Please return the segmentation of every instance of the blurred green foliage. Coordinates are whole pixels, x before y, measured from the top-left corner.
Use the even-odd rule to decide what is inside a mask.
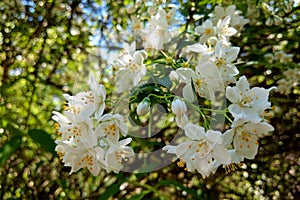
[[[102,71],[108,63],[104,54],[120,48],[111,44],[111,32],[118,33],[129,28],[127,22],[129,16],[126,11],[126,6],[132,5],[134,1],[66,0],[1,0],[0,5],[0,132],[0,199],[152,199],[296,199],[300,191],[300,154],[298,149],[300,145],[299,120],[299,90],[295,89],[288,95],[273,93],[271,99],[275,108],[268,113],[271,124],[276,128],[273,134],[262,139],[258,156],[254,160],[246,161],[244,167],[226,175],[221,168],[212,176],[203,180],[199,174],[187,173],[174,164],[158,171],[142,174],[121,173],[117,174],[101,172],[99,176],[93,177],[87,170],[82,170],[75,174],[69,175],[69,169],[61,164],[54,152],[56,133],[54,123],[51,119],[52,111],[62,109],[62,92],[70,93],[78,89],[74,82],[86,82],[85,77],[91,71]],[[245,14],[250,5],[257,6],[257,23],[247,25],[241,36],[233,39],[233,46],[241,46],[239,72],[249,77],[252,85],[268,87],[276,85],[276,81],[280,79],[284,70],[299,67],[300,57],[298,53],[300,37],[300,4],[288,8],[289,1],[252,0],[234,1],[207,0],[209,1],[167,1],[178,4],[187,30],[192,30],[206,19],[216,4],[229,5],[233,3]],[[286,64],[277,63],[269,64],[262,56],[275,50],[283,50],[294,55],[292,63]],[[195,14],[204,16],[198,20],[194,19]],[[273,20],[273,24],[264,24],[269,19]],[[274,25],[274,21],[279,19],[282,23]],[[159,135],[161,142],[165,139],[163,135]],[[265,5],[270,5],[273,9],[268,9]]]

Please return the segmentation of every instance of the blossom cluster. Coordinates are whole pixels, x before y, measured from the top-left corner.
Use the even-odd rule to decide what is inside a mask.
[[[276,51],[273,53],[265,53],[264,58],[272,65],[274,65],[280,63],[284,68],[289,67],[288,69],[287,69],[282,73],[283,77],[276,82],[279,86],[275,90],[281,94],[288,95],[291,93],[292,89],[297,87],[299,85],[300,75],[299,64],[296,64],[296,67],[292,68],[290,68],[290,66],[294,65],[293,60],[293,54],[288,54],[281,50],[280,51]]]
[[[225,9],[217,6],[215,10],[217,14],[213,20],[209,19],[195,29],[196,34],[200,36],[199,43],[187,47],[192,51],[201,54],[200,59],[195,69],[187,68],[179,68],[171,75],[176,77],[185,84],[183,91],[183,101],[176,99],[172,104],[172,110],[176,115],[176,121],[179,127],[183,129],[187,138],[187,142],[183,142],[178,145],[168,145],[164,148],[168,153],[175,154],[179,160],[178,165],[183,167],[190,172],[197,170],[203,177],[207,177],[211,173],[215,172],[220,165],[230,168],[231,164],[238,164],[245,159],[253,159],[257,153],[258,149],[258,137],[262,136],[273,130],[273,127],[264,120],[264,111],[272,106],[268,100],[269,93],[274,87],[267,89],[257,87],[251,88],[245,76],[241,76],[237,82],[235,77],[240,73],[234,63],[237,58],[239,51],[239,47],[232,47],[230,43],[230,37],[235,35],[239,32],[232,24],[243,26],[248,21],[237,15],[233,5]],[[228,108],[228,110],[234,118],[231,128],[223,133],[219,131],[210,129],[206,130],[200,125],[187,122],[188,119],[181,120],[179,116],[183,116],[187,109],[184,101],[194,102],[198,96],[208,100],[215,101],[215,94],[225,92],[226,97],[231,103]],[[227,86],[231,83],[236,83],[236,86]]]
[[[145,49],[136,48],[137,43],[125,44],[124,49],[111,63],[116,90],[117,94],[125,94],[130,97],[129,106],[131,120],[135,120],[142,116],[149,117],[148,124],[151,132],[151,107],[157,104],[162,104],[166,111],[172,114],[176,125],[185,132],[183,140],[178,144],[169,144],[162,149],[179,159],[178,165],[190,172],[197,171],[205,178],[216,171],[220,165],[230,169],[230,165],[242,163],[244,159],[253,159],[258,151],[258,139],[274,129],[265,119],[264,112],[271,107],[268,97],[270,92],[274,87],[267,89],[259,87],[251,88],[246,76],[240,76],[238,80],[239,71],[235,63],[241,48],[231,45],[230,38],[241,34],[242,28],[250,21],[242,17],[234,5],[226,8],[216,6],[212,17],[203,22],[200,26],[196,27],[190,38],[195,37],[195,41],[189,41],[188,45],[184,46],[184,52],[191,52],[181,56],[184,62],[177,62],[172,56],[172,51],[176,51],[172,46],[174,35],[170,30],[170,26],[177,23],[176,16],[176,9],[172,8],[167,11],[160,6],[156,9],[151,10],[149,20],[145,24],[136,16],[132,17],[132,27],[134,34],[140,37],[140,42]],[[61,134],[61,140],[57,140],[56,150],[65,166],[71,166],[71,173],[86,166],[95,176],[102,170],[118,172],[123,168],[124,161],[134,156],[133,150],[129,145],[131,138],[120,139],[129,134],[127,116],[118,114],[104,113],[106,94],[104,86],[99,84],[91,77],[89,91],[79,92],[73,96],[65,95],[67,102],[64,115],[55,111],[53,119],[58,122],[58,130]],[[194,107],[199,99],[216,103],[222,95],[232,103],[222,113],[227,116],[228,111],[233,117],[231,128],[225,131],[215,130],[209,126],[204,126],[200,119],[197,124],[189,117],[189,112],[201,112],[204,119],[201,106]],[[155,50],[162,54],[165,66],[158,65],[162,60],[155,58]],[[139,9],[136,5],[127,9],[129,14],[134,14]],[[171,89],[180,91],[181,95],[173,93]],[[196,59],[198,64],[193,64],[192,59]]]
[[[279,79],[277,82],[278,86],[277,85],[276,91],[282,94],[289,95],[291,91],[293,87],[294,88],[299,85],[300,77],[300,72],[299,68],[295,68],[293,69],[287,69],[287,70],[283,72],[284,78]]]
[[[70,173],[75,172],[82,168],[87,168],[93,175],[97,176],[102,168],[109,172],[110,171],[119,172],[122,168],[122,161],[133,155],[133,149],[127,145],[131,142],[131,138],[128,138],[120,140],[120,136],[126,136],[128,129],[123,117],[118,114],[103,114],[105,106],[106,92],[104,86],[97,83],[93,76],[90,77],[90,90],[80,92],[73,96],[66,94],[65,95],[66,102],[64,114],[54,111],[53,119],[57,122],[57,127],[58,131],[61,135],[61,140],[56,141],[57,145],[55,149],[65,166],[71,167]]]
[[[287,63],[288,63],[292,62],[293,54],[287,54],[283,51],[277,51],[273,54],[274,53],[268,53],[264,55],[265,59],[270,63],[278,62],[286,64]]]

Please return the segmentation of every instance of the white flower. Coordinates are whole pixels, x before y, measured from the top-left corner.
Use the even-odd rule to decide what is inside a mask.
[[[289,94],[292,87],[291,82],[290,82],[285,79],[281,79],[277,81],[278,87],[277,85],[276,91],[280,93],[281,94],[289,95],[287,94]]]
[[[285,54],[280,61],[283,63],[286,63],[284,64],[292,62],[293,54]]]
[[[206,42],[208,39],[208,38],[212,37],[216,35],[216,27],[215,27],[210,19],[209,19],[204,22],[204,23],[199,26],[195,28],[195,32],[201,35],[200,39],[200,43]]]
[[[105,88],[102,84],[98,84],[92,75],[90,77],[90,81],[89,85],[91,90],[77,93],[75,96],[71,96],[67,94],[64,94],[64,96],[68,102],[67,101],[67,105],[65,108],[65,113],[70,120],[75,121],[90,117],[93,113],[94,114],[96,118],[100,118],[103,113],[105,106],[106,93]]]
[[[73,140],[65,141],[56,141],[57,145],[56,150],[58,154],[62,159],[62,162],[65,163],[65,166],[70,166],[71,168],[70,174],[77,171],[82,168],[85,167],[95,176],[99,174],[100,170],[100,169],[104,167],[104,153],[105,153],[103,149],[99,147],[97,147],[97,139],[95,135],[93,134],[89,134],[85,139],[85,141],[82,141],[78,143],[77,144],[73,143]]]
[[[258,137],[259,137],[263,136],[269,132],[274,130],[274,128],[269,124],[265,122],[256,122],[258,123],[251,122],[247,119],[242,119],[242,118],[235,120],[232,125],[232,129],[228,130],[223,135],[232,140],[233,140],[233,145],[235,149],[235,153],[242,158],[252,159],[256,156],[258,149]]]
[[[192,124],[188,124],[184,127],[186,136],[190,139],[190,141],[182,143],[175,147],[173,146],[167,146],[162,149],[167,150],[168,153],[175,153],[177,157],[181,159],[178,165],[186,164],[186,169],[191,172],[197,170],[204,178],[208,176],[214,170],[214,166],[213,161],[216,160],[222,164],[229,164],[231,159],[230,155],[223,145],[223,137],[221,132],[217,131],[209,130],[205,133],[205,131],[203,127]]]
[[[140,50],[133,53],[133,55],[129,54],[127,54],[123,55],[120,59],[114,61],[113,63],[114,67],[117,71],[115,79],[116,83],[117,92],[120,93],[130,89],[132,87],[137,85],[145,75],[147,70],[145,65],[143,63],[146,58],[147,58],[147,54],[144,50]]]
[[[272,63],[274,60],[275,59],[272,53],[266,53],[264,56],[265,59],[270,63]]]
[[[107,138],[111,141],[116,143],[119,139],[121,133],[124,137],[125,136],[127,135],[128,127],[125,122],[123,117],[121,115],[117,114],[104,114],[99,120],[99,125],[96,127],[95,132],[98,137],[103,137]]]
[[[276,51],[274,54],[275,59],[279,61],[285,56],[285,53],[282,51]]]
[[[175,119],[177,126],[183,129],[184,129],[184,128],[188,123],[188,118],[186,114],[182,114],[184,115],[179,115],[175,117]]]
[[[66,116],[56,111],[53,111],[54,116],[53,114],[52,119],[56,121],[61,126],[66,126],[70,124],[71,122]]]
[[[173,82],[177,83],[179,81],[179,77],[176,71],[171,71],[169,75],[170,80]]]
[[[126,10],[128,14],[132,14],[137,11],[136,10],[137,8],[135,6],[129,6]]]
[[[228,38],[236,34],[237,32],[237,30],[235,28],[231,27],[229,27],[230,23],[230,16],[226,16],[224,19],[220,19],[217,24],[216,27],[216,32],[220,39],[226,41],[224,42],[228,42]]]
[[[75,144],[79,143],[86,138],[91,134],[93,134],[92,131],[93,133],[92,127],[93,129],[93,123],[91,119],[90,118],[86,118],[86,119],[82,121],[77,123],[73,123],[65,126],[61,126],[59,130],[61,132],[61,136],[62,140],[68,140],[73,139]]]
[[[59,126],[58,131],[61,135],[62,140],[72,140],[76,144],[81,142],[85,138],[93,132],[92,127],[93,129],[93,121],[89,118],[81,118],[80,120],[74,121],[69,120],[67,117],[58,112],[54,111],[54,115],[52,118],[59,123]],[[68,116],[72,118],[73,115]]]
[[[109,171],[111,169],[116,173],[117,173],[123,168],[122,161],[123,160],[127,161],[126,160],[131,157],[134,156],[134,152],[132,148],[128,146],[125,145],[128,145],[131,141],[132,140],[131,138],[127,138],[116,143],[113,143],[108,140],[109,144],[109,148],[107,151],[105,158],[107,167],[107,171]]]
[[[249,22],[249,20],[244,18],[245,17],[241,16],[240,17],[241,11],[237,10],[235,5],[231,5],[226,8],[224,8],[220,6],[216,6],[214,12],[215,17],[214,21],[218,21],[218,20],[226,18],[226,16],[230,16],[231,20],[230,21],[230,26],[231,26],[235,28],[240,31],[243,27],[243,26]]]
[[[235,80],[234,76],[236,76],[239,72],[237,68],[233,63],[236,59],[238,55],[240,48],[238,47],[231,47],[226,46],[219,42],[216,46],[213,53],[208,57],[209,56],[204,56],[199,62],[198,66],[203,66],[206,64],[211,66],[211,68],[215,68],[209,62],[210,60],[214,64],[222,78],[225,85],[226,85],[231,82],[235,82]],[[203,71],[204,70],[198,69],[199,71]]]
[[[131,26],[133,30],[134,34],[138,35],[142,32],[141,31],[144,27],[143,21],[142,23],[141,20],[135,16],[133,15],[131,19]]]
[[[172,25],[177,23],[179,21],[175,19],[176,14],[177,10],[177,9],[178,8],[174,7],[168,11],[165,16],[166,16],[166,19],[168,23],[168,25]]]
[[[214,15],[215,15],[218,22],[219,19],[223,19],[227,16],[233,16],[235,12],[236,6],[234,5],[229,6],[226,8],[220,7],[222,6],[217,5],[214,10]]]
[[[300,70],[299,68],[295,68],[293,69],[289,69],[283,72],[284,75],[289,81],[293,88],[294,87],[296,86],[299,85],[300,75]]]
[[[272,87],[267,89],[256,87],[250,89],[249,84],[245,76],[241,76],[235,86],[233,87],[228,86],[226,89],[226,96],[228,100],[233,103],[228,107],[229,112],[233,115],[234,118],[244,118],[249,120],[253,122],[258,122],[262,120],[262,116],[265,109],[270,108],[271,104],[268,100],[270,90],[274,89],[276,87]]]
[[[165,11],[160,8],[159,9],[156,15],[151,17],[149,21],[149,28],[143,30],[144,46],[146,48],[150,48],[161,49],[164,44],[170,41],[172,36],[171,35],[170,31],[168,29],[168,21],[167,16]]]
[[[175,71],[178,73],[179,77],[182,82],[186,83],[185,87],[183,89],[183,97],[187,100],[191,102],[192,102],[196,99],[195,96],[193,88],[194,86],[195,91],[198,95],[207,99],[211,100],[215,99],[215,95],[214,93],[215,91],[219,91],[223,83],[217,70],[209,64],[206,63],[199,68],[198,68],[196,72],[189,68],[180,68]]]

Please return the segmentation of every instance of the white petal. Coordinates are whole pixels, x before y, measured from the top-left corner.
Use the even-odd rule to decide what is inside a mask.
[[[222,56],[226,56],[227,62],[231,62],[235,60],[237,57],[240,50],[240,48],[238,47],[228,47],[227,49],[226,47],[225,55]]]
[[[222,134],[220,133],[222,132],[212,130],[208,130],[206,134],[207,141],[209,141],[211,143],[218,143],[219,140]]]
[[[205,138],[205,129],[203,127],[193,124],[187,124],[185,127],[185,135],[189,137],[190,139],[195,140],[201,140],[199,139]]]
[[[225,147],[220,146],[216,146],[213,150],[213,155],[214,157],[219,163],[224,164],[229,164],[231,160],[231,157],[227,150],[228,149],[223,148]]]
[[[178,145],[175,151],[178,158],[179,157],[180,157],[188,151],[190,145],[192,145],[192,141],[188,142],[184,142]]]
[[[163,149],[164,150],[168,152],[166,153],[176,154],[176,150],[177,146],[167,145],[161,149]]]
[[[187,84],[190,84],[195,75],[195,73],[192,69],[186,68],[180,68],[176,70],[177,74],[178,74],[180,79]]]
[[[244,125],[243,127],[245,131],[253,134],[261,135],[265,135],[269,132],[274,130],[273,126],[265,122],[261,122],[263,123],[249,123]]]
[[[256,136],[249,134],[245,134],[247,135],[247,139],[245,136],[246,135],[239,134],[234,137],[233,143],[236,150],[237,154],[248,159],[254,159],[254,158],[257,153],[258,149],[258,145],[257,138]]]
[[[234,14],[236,7],[235,5],[231,5],[227,7],[225,11],[227,15],[231,15]]]
[[[223,135],[223,143],[224,147],[227,147],[232,143],[234,134],[234,129],[230,129],[226,131],[225,132]]]
[[[240,96],[239,91],[236,87],[232,87],[228,86],[226,88],[226,96],[229,101],[233,103],[235,103],[239,102],[241,97]]]
[[[124,139],[120,141],[119,142],[120,147],[121,146],[125,146],[131,142],[132,140],[132,138],[128,138]]]
[[[190,102],[194,102],[196,98],[192,87],[190,86],[192,85],[186,85],[183,89],[183,95],[184,99],[185,99]]]
[[[249,122],[249,119],[243,118],[238,118],[234,120],[231,126],[233,128],[240,126],[243,124],[246,124],[244,123]]]
[[[236,84],[236,86],[240,91],[244,93],[249,90],[250,90],[250,88],[247,78],[245,76],[241,76],[243,77],[240,77]]]
[[[247,121],[257,122],[261,121],[261,118],[257,110],[256,110],[252,108],[242,107],[237,104],[231,104],[228,108],[229,112],[235,117],[233,118],[243,118],[249,120]]]
[[[194,52],[199,53],[207,52],[208,51],[208,47],[206,45],[202,45],[197,43],[198,44],[195,44],[187,46],[187,49]]]

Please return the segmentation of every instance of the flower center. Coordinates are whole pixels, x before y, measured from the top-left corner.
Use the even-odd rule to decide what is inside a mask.
[[[240,105],[243,106],[251,107],[250,106],[249,104],[253,102],[253,99],[252,98],[254,94],[252,93],[248,95],[244,95],[241,101],[240,100]]]
[[[204,34],[207,35],[211,35],[212,34],[212,30],[210,28],[206,28],[208,29],[205,29]]]

